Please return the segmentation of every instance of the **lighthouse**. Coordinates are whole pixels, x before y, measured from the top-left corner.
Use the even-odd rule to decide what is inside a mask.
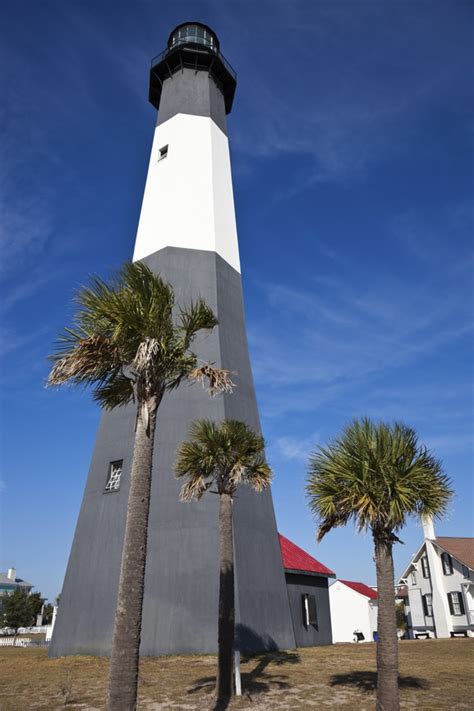
[[[177,448],[188,436],[190,424],[197,419],[238,419],[259,431],[260,425],[247,345],[227,127],[236,88],[236,74],[223,55],[216,32],[201,23],[191,22],[177,26],[170,34],[165,51],[151,61],[149,99],[158,112],[132,260],[142,261],[173,286],[178,305],[202,297],[218,317],[218,327],[196,340],[194,350],[201,359],[234,372],[235,392],[212,399],[201,387],[185,385],[165,395],[159,413],[154,452],[141,647],[141,655],[216,652],[219,569],[218,496],[207,495],[199,502],[179,502],[180,485],[173,472]],[[50,654],[110,654],[134,440],[135,407],[129,406],[102,413],[64,582]],[[270,490],[257,494],[241,486],[234,500],[234,533],[237,641],[242,652],[295,647],[295,641],[271,494]]]

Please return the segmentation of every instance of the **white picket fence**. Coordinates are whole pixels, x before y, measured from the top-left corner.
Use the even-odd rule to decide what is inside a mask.
[[[13,646],[18,647],[48,647],[51,637],[44,639],[45,640],[31,639],[30,637],[18,636],[15,641],[15,637],[10,636],[6,637],[4,636],[0,636],[0,647],[9,647]]]
[[[23,647],[28,647],[31,643],[31,638],[19,637],[16,638],[12,637],[0,637],[0,647],[10,646]]]
[[[22,627],[18,628],[17,633],[22,635],[25,634],[33,634],[46,633],[51,625],[41,625],[43,626],[38,626]],[[15,631],[14,628],[8,627],[0,628],[0,636],[13,636]]]

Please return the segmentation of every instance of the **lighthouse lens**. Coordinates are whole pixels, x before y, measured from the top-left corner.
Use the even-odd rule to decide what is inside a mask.
[[[169,44],[170,48],[176,47],[177,45],[189,43],[201,44],[212,50],[216,50],[216,40],[212,33],[203,27],[198,25],[185,25],[185,26],[178,28],[171,36]]]

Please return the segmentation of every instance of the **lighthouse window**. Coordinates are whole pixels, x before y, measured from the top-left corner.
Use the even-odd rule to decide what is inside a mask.
[[[191,43],[202,44],[214,50],[214,36],[203,27],[195,25],[185,25],[177,30],[172,36],[170,46],[174,47],[181,44]]]
[[[118,490],[120,487],[120,483],[122,472],[123,464],[123,460],[118,460],[110,463],[109,470],[108,479],[105,488],[105,492],[110,492]]]
[[[167,157],[168,151],[168,145],[166,145],[159,149],[158,160],[159,161]]]

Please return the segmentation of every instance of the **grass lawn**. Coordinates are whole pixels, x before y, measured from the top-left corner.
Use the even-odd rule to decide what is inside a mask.
[[[283,711],[332,707],[361,710],[374,708],[375,662],[375,646],[371,644],[345,644],[261,655],[247,660],[242,664],[243,696],[233,702],[230,708],[241,711]],[[21,711],[33,709],[86,709],[90,711],[103,708],[108,663],[106,659],[90,657],[67,657],[49,660],[45,649],[0,648],[0,711]],[[474,656],[474,643],[472,639],[459,638],[451,640],[400,641],[402,709],[472,709]],[[187,711],[211,709],[216,659],[212,656],[175,656],[152,659],[144,657],[140,671],[140,710],[182,709]]]

